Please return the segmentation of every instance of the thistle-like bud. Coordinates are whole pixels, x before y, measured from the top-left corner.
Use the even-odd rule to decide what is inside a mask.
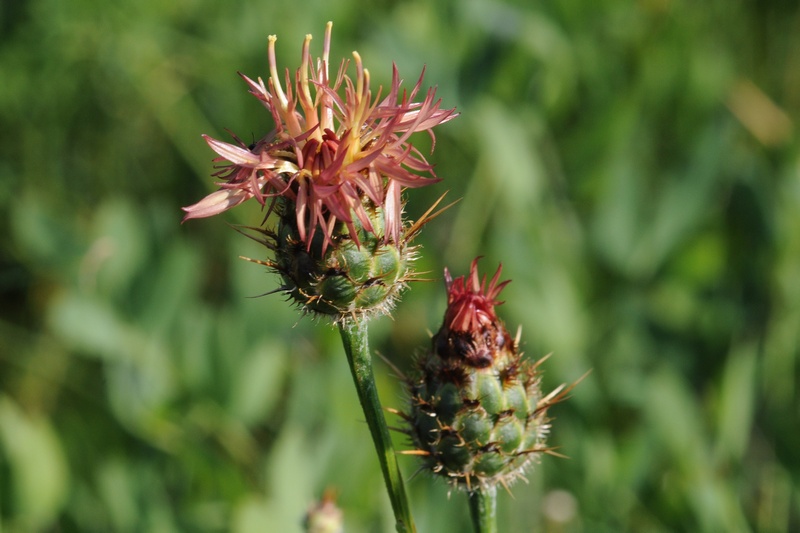
[[[549,428],[546,408],[563,398],[565,390],[560,389],[546,396],[541,393],[538,365],[523,358],[519,350],[519,336],[512,338],[495,312],[499,294],[508,282],[499,282],[500,266],[487,286],[486,276],[479,278],[476,259],[472,263],[469,276],[455,279],[445,269],[445,279],[448,292],[448,305],[441,329],[433,336],[430,349],[419,359],[416,375],[407,381],[411,399],[410,410],[404,417],[411,427],[408,432],[416,449],[407,453],[421,456],[426,470],[444,477],[457,487],[469,490],[499,484],[506,486],[522,476],[525,469],[539,454],[552,452],[544,443]]]

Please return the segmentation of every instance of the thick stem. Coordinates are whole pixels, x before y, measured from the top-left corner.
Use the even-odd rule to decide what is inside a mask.
[[[497,533],[496,501],[497,497],[497,490],[495,485],[484,487],[482,486],[475,489],[469,493],[469,500],[470,512],[475,531],[475,533]]]
[[[360,319],[341,323],[339,328],[359,398],[378,456],[396,520],[397,533],[416,533],[398,464],[377,392],[372,366],[372,360],[368,345],[367,320]]]

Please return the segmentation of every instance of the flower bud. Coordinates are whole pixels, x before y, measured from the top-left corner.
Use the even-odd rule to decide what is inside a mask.
[[[453,280],[445,269],[445,277],[448,293],[448,305],[442,326],[432,339],[431,347],[418,362],[416,375],[407,381],[411,399],[409,412],[404,416],[411,426],[408,432],[417,450],[408,453],[421,456],[426,470],[446,478],[456,487],[471,490],[479,486],[508,485],[520,476],[535,457],[551,451],[543,443],[550,427],[546,412],[549,406],[563,398],[560,390],[546,396],[541,393],[538,365],[523,358],[519,350],[519,336],[512,338],[495,312],[499,294],[509,281],[498,283],[501,266],[487,286],[486,277],[478,278],[477,259],[472,262],[469,276]]]
[[[308,510],[303,521],[303,525],[305,533],[343,533],[343,514],[340,508],[336,506],[335,499],[335,494],[330,490],[326,490],[321,501],[314,503]]]

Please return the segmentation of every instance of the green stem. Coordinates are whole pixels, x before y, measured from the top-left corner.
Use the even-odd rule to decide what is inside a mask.
[[[378,395],[373,372],[371,356],[368,345],[367,320],[360,319],[341,323],[339,328],[361,405],[376,449],[396,520],[397,533],[416,533],[397,460]]]
[[[469,499],[470,513],[474,527],[476,533],[497,533],[497,523],[496,510],[497,490],[495,485],[486,487],[478,487],[469,493]]]

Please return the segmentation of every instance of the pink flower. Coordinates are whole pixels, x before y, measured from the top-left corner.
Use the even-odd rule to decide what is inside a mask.
[[[317,230],[324,232],[324,245],[329,245],[337,220],[346,224],[352,236],[356,234],[353,222],[355,216],[367,231],[375,233],[364,206],[365,200],[383,208],[385,220],[384,241],[399,242],[402,233],[401,194],[404,188],[420,187],[438,181],[430,164],[408,141],[412,133],[426,131],[433,137],[432,128],[457,116],[454,109],[442,110],[432,87],[419,102],[413,102],[420,92],[423,74],[409,93],[399,90],[402,82],[395,65],[390,90],[382,100],[380,87],[374,98],[370,86],[370,77],[358,54],[354,51],[355,79],[347,75],[349,61],[343,60],[334,79],[328,78],[329,56],[332,23],[328,23],[323,44],[323,56],[313,65],[309,50],[311,36],[307,35],[303,44],[301,65],[293,83],[287,69],[282,86],[275,59],[275,36],[269,36],[270,76],[266,85],[260,77],[257,82],[242,74],[251,91],[271,113],[277,129],[251,146],[230,144],[203,136],[218,156],[215,162],[225,162],[214,175],[222,180],[218,190],[192,206],[184,207],[184,220],[216,215],[254,197],[262,206],[282,196],[294,206],[300,236],[308,247]]]
[[[497,299],[500,293],[510,280],[498,283],[502,268],[501,264],[487,286],[485,274],[480,280],[477,269],[478,257],[471,262],[469,277],[463,276],[453,280],[448,270],[445,268],[445,279],[448,291],[448,302],[443,327],[455,333],[476,333],[500,321],[494,311],[495,306],[502,303]]]

